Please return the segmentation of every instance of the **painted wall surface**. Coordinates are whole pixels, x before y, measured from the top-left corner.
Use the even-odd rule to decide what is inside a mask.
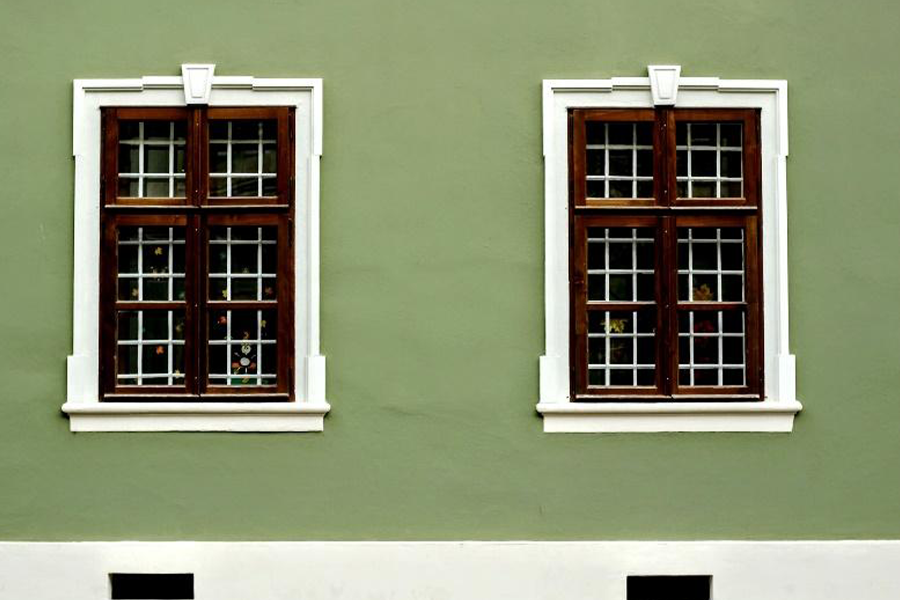
[[[683,539],[900,538],[900,201],[897,190],[900,113],[900,4],[891,0],[855,3],[769,0],[685,0],[674,4],[628,0],[491,1],[159,0],[151,2],[0,0],[0,496],[0,539]],[[65,357],[71,349],[73,186],[71,85],[74,78],[176,75],[182,62],[216,62],[219,75],[324,77],[325,121],[322,173],[322,343],[328,358],[328,398],[333,406],[324,434],[72,434],[59,408],[65,397]],[[537,358],[543,348],[543,219],[540,88],[542,78],[642,76],[648,63],[683,65],[683,75],[788,79],[790,88],[789,176],[791,337],[798,364],[798,395],[805,405],[792,434],[545,435],[537,413]]]

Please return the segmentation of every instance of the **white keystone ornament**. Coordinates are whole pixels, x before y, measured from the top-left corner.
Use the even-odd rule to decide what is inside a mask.
[[[648,65],[648,72],[650,81],[653,104],[656,106],[674,106],[676,103],[681,67],[680,65]]]
[[[186,105],[207,105],[209,101],[213,77],[215,68],[215,64],[182,64],[181,66]]]

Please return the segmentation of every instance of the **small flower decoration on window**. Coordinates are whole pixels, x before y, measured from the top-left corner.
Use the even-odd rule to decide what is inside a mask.
[[[707,284],[703,284],[693,289],[693,300],[702,302],[707,301],[714,301],[713,292]]]
[[[251,380],[245,375],[254,374],[256,371],[256,362],[257,358],[255,350],[255,346],[246,343],[237,347],[232,354],[232,364],[231,362],[232,373],[237,376],[244,376],[240,378],[240,383],[247,384]],[[237,384],[237,381],[232,382]]]
[[[609,321],[609,333],[621,333],[625,332],[628,324],[629,319],[623,318],[611,318]]]

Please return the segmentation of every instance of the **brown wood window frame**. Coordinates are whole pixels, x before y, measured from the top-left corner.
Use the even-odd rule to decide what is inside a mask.
[[[657,108],[653,109],[570,109],[569,114],[569,195],[570,275],[570,389],[572,401],[591,402],[620,401],[743,401],[764,399],[761,204],[759,200],[761,181],[760,125],[758,109],[693,109]],[[587,325],[589,311],[638,310],[656,311],[655,358],[655,387],[604,387],[588,385],[588,358]],[[653,122],[653,197],[603,199],[586,197],[586,124],[590,122],[624,122]],[[677,198],[676,159],[676,125],[682,122],[741,122],[743,151],[743,198]],[[678,379],[678,314],[689,310],[743,311],[745,318],[745,386],[682,386]],[[744,229],[744,302],[679,302],[677,295],[677,231],[678,227],[736,227]],[[654,230],[654,300],[650,302],[627,302],[587,301],[587,231],[589,227],[640,227]]]
[[[192,108],[104,108],[102,114],[100,233],[100,379],[101,401],[294,401],[294,226],[294,107],[213,108],[197,107]],[[208,383],[208,320],[210,311],[218,309],[263,309],[277,307],[277,368],[275,385],[245,386],[215,386]],[[265,197],[209,197],[209,123],[216,120],[275,120],[277,124],[277,194]],[[185,196],[180,198],[139,198],[118,196],[119,121],[184,121],[186,125]],[[277,300],[239,301],[214,301],[209,298],[208,254],[210,228],[216,226],[273,226],[277,228]],[[185,359],[184,385],[160,386],[120,385],[117,380],[117,312],[124,310],[174,310],[185,310],[184,355]],[[118,228],[129,226],[179,226],[185,228],[185,300],[131,302],[118,300]]]

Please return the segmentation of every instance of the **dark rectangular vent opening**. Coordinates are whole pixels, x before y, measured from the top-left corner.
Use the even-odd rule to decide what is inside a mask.
[[[112,600],[194,600],[194,577],[192,573],[111,573],[110,576]]]
[[[627,576],[627,600],[711,600],[711,586],[712,576],[706,575],[685,575],[681,576]]]

